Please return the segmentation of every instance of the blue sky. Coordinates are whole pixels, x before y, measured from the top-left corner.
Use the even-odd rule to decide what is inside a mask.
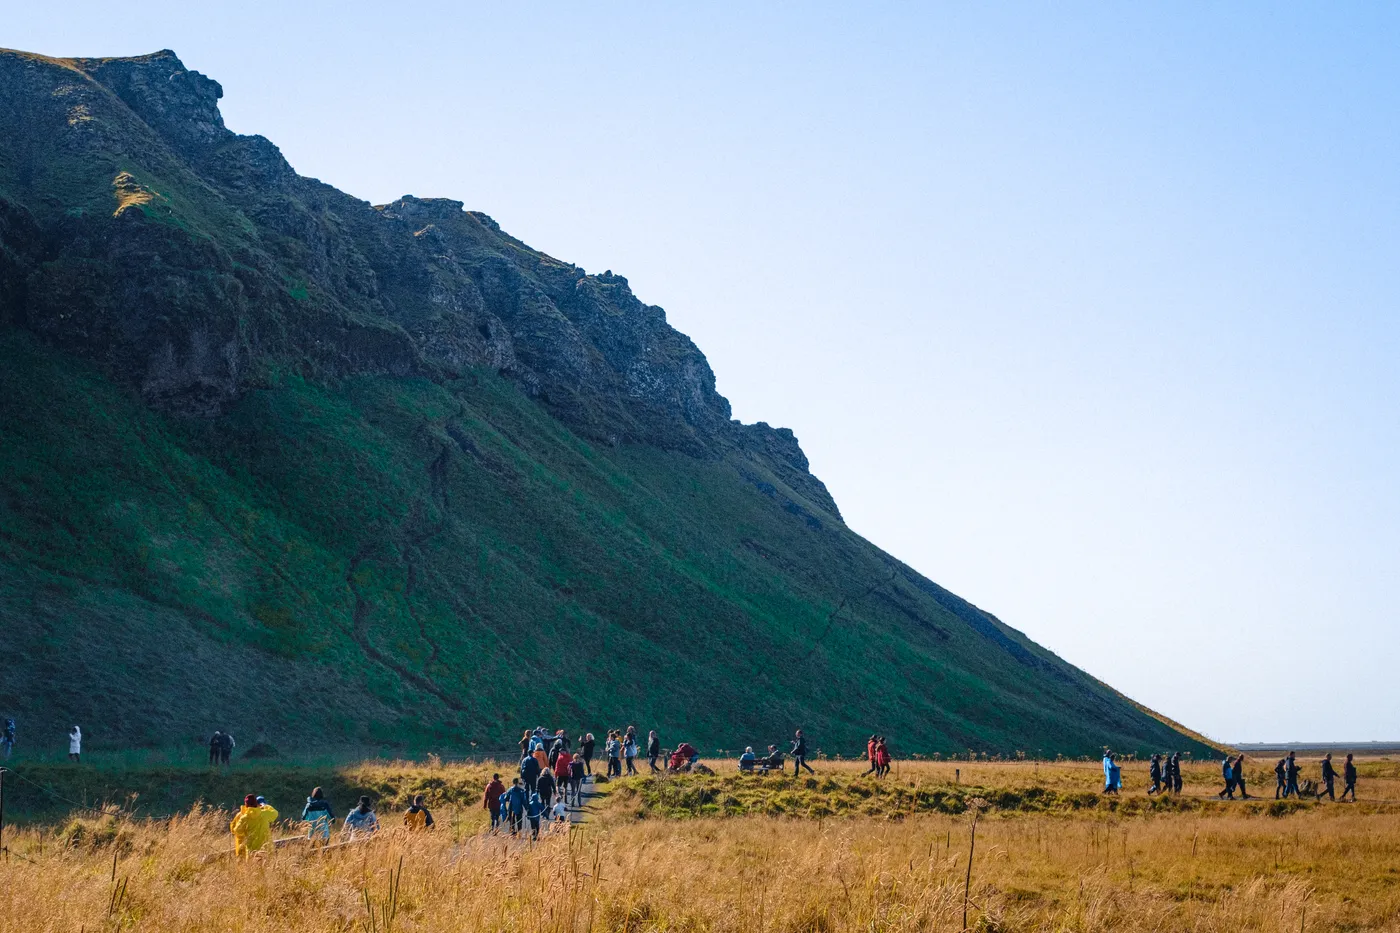
[[[128,55],[168,48],[222,84],[228,126],[272,138],[297,170],[379,204],[406,193],[461,199],[530,244],[593,271],[616,270],[705,351],[738,417],[792,427],[853,529],[1136,699],[1226,741],[1400,739],[1400,489],[1400,7],[1385,4],[941,5],[709,7],[417,4],[130,3],[117,12],[99,3],[17,4],[0,24],[0,45],[57,55]]]

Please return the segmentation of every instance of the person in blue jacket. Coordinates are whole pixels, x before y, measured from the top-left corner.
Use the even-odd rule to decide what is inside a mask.
[[[546,806],[538,793],[530,793],[525,812],[531,826],[532,840],[538,839],[541,819],[546,811]]]
[[[515,778],[510,788],[501,796],[509,819],[511,835],[518,835],[522,825],[522,819],[526,802],[526,793],[519,778]]]
[[[541,769],[539,761],[532,754],[528,754],[521,759],[520,766],[520,772],[521,778],[527,790],[534,792]]]
[[[324,797],[322,788],[318,786],[314,788],[306,803],[303,811],[302,818],[308,825],[308,838],[314,840],[329,841],[331,825],[335,819],[331,805]]]

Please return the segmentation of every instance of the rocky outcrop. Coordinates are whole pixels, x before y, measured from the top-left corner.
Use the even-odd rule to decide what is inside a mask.
[[[228,131],[218,110],[223,88],[166,51],[132,58],[55,60],[19,53],[0,53],[0,113],[8,139],[0,192],[0,287],[6,319],[21,320],[52,343],[94,358],[157,407],[193,415],[215,414],[272,372],[295,371],[312,378],[378,373],[454,379],[480,367],[505,374],[584,436],[610,444],[646,443],[705,457],[738,448],[756,457],[819,510],[840,517],[824,487],[812,476],[792,432],[736,423],[701,350],[667,323],[663,309],[638,300],[621,274],[591,275],[513,239],[485,214],[465,210],[461,201],[410,196],[376,207],[295,172],[271,141]],[[89,171],[84,177],[55,178],[46,166],[77,151]]]

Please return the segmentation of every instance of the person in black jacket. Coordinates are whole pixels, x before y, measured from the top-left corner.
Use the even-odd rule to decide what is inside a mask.
[[[1150,795],[1160,792],[1162,779],[1162,767],[1161,756],[1158,754],[1153,754],[1150,761],[1149,772],[1150,786],[1147,792]]]
[[[647,751],[648,762],[652,773],[658,773],[662,770],[658,767],[657,763],[662,751],[658,735],[655,730],[650,730],[648,740]]]
[[[1356,802],[1355,787],[1357,779],[1357,771],[1353,759],[1353,755],[1349,753],[1346,757],[1343,773],[1344,785],[1344,790],[1341,796],[1342,801],[1346,799],[1350,793],[1352,802]]]
[[[1299,770],[1295,753],[1291,750],[1285,758],[1285,786],[1284,797],[1286,798],[1291,795],[1295,797],[1299,796],[1298,775]]]
[[[535,791],[537,781],[540,775],[541,769],[539,761],[532,755],[528,754],[521,759],[520,766],[521,781],[529,792]]]
[[[1287,758],[1280,758],[1277,763],[1274,770],[1276,777],[1276,799],[1280,799],[1286,796],[1287,788]]]
[[[547,769],[539,774],[536,780],[535,788],[547,811],[552,804],[552,800],[556,789],[556,780],[552,771]]]
[[[1327,753],[1321,763],[1322,777],[1324,784],[1324,788],[1319,790],[1316,797],[1320,800],[1324,793],[1335,802],[1335,797],[1334,784],[1336,777],[1336,772],[1331,762],[1332,755]]]
[[[793,741],[791,751],[794,761],[794,776],[800,776],[801,769],[805,768],[810,774],[816,774],[806,762],[807,749],[802,730],[798,729],[795,733],[795,737]]]
[[[587,733],[585,736],[581,736],[579,740],[579,748],[584,764],[585,770],[588,775],[592,775],[591,766],[591,761],[593,757],[595,744],[595,740],[592,733]]]
[[[208,756],[209,764],[218,765],[221,758],[223,739],[223,734],[221,730],[216,730],[211,737],[208,744]]]

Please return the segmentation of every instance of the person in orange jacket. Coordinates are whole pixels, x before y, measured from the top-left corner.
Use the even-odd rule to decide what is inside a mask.
[[[279,813],[267,803],[260,803],[256,795],[250,794],[245,797],[244,803],[230,824],[230,830],[234,838],[236,855],[247,858],[251,853],[261,850],[269,841],[271,824],[277,820]]]

